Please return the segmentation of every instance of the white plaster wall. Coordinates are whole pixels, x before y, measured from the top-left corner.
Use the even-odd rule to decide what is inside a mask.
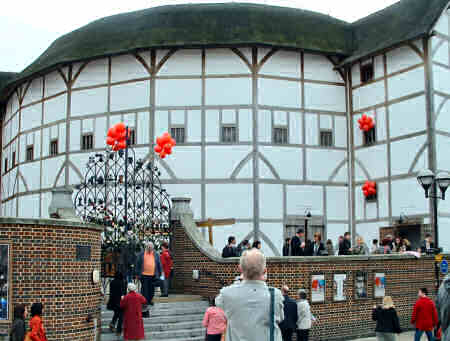
[[[103,84],[106,84],[108,81],[108,58],[102,58],[104,59],[95,60],[88,63],[78,76],[72,88],[92,86]],[[80,65],[75,65],[76,70]],[[75,75],[75,73],[72,74]]]
[[[267,60],[263,65],[259,72],[259,73],[263,75],[280,76],[285,77],[300,78],[300,54],[296,52],[286,51],[278,51]]]
[[[59,131],[56,134],[55,132],[55,137],[58,136],[58,152],[60,153],[64,153],[66,150],[66,127],[64,123],[61,123],[57,126],[55,126],[55,130]]]
[[[12,114],[16,113],[19,108],[19,104],[18,100],[17,93],[13,93],[15,94],[12,94],[10,99],[11,107],[11,112]]]
[[[271,112],[267,110],[259,110],[258,113],[258,141],[261,142],[271,142],[272,140],[272,129]]]
[[[432,44],[433,60],[434,62],[438,62],[448,66],[449,64],[449,42],[442,39],[438,37],[433,37],[432,40]]]
[[[149,107],[150,89],[150,85],[149,81],[143,81],[141,82],[137,82],[111,86],[111,111],[127,110],[135,108]]]
[[[385,218],[389,216],[389,202],[388,197],[389,199],[388,183],[384,182],[377,182],[377,193],[379,209],[379,215],[381,218]]]
[[[259,204],[260,218],[265,219],[283,219],[283,189],[281,184],[259,184]]]
[[[102,117],[96,117],[95,122],[94,144],[95,149],[96,148],[104,148],[106,144],[106,136],[107,130],[106,123],[106,117],[104,116]],[[139,131],[137,134],[138,134],[139,137]]]
[[[287,190],[287,214],[292,215],[305,215],[305,209],[308,208],[313,215],[323,215],[323,190],[322,186],[316,186],[290,185],[286,186]]]
[[[362,185],[358,185],[354,187],[355,195],[355,216],[356,220],[364,220],[365,218],[364,207],[365,209],[365,199],[362,190]]]
[[[434,29],[435,30],[442,34],[446,35],[450,35],[449,32],[449,11],[445,11],[438,21],[435,26]]]
[[[38,78],[33,80],[32,80],[30,85],[24,97],[22,104],[24,106],[32,102],[34,102],[42,99],[43,90],[42,88],[43,82],[43,78]]]
[[[346,157],[346,152],[342,151],[325,149],[324,150],[318,149],[308,149],[307,147],[306,151],[307,179],[314,181],[328,181],[331,176],[333,172],[338,166]]]
[[[303,175],[302,168],[302,163],[301,150],[297,148],[287,147],[281,147],[261,146],[260,151],[272,165],[277,172],[281,179],[292,180],[296,180],[301,179]],[[286,167],[287,164],[290,167]]]
[[[230,146],[207,146],[206,149],[206,178],[230,178],[233,172],[241,161],[251,152],[250,146],[233,146],[231,149]]]
[[[364,223],[356,224],[356,234],[362,237],[369,248],[370,248],[372,244],[372,240],[375,239],[379,240],[379,229],[380,227],[389,226],[389,223],[385,221],[379,221],[381,222],[371,223]]]
[[[108,91],[107,87],[98,88],[78,91],[72,91],[71,115],[74,117],[93,114],[98,113],[104,113],[109,110],[107,110],[108,95]]]
[[[67,97],[68,95],[64,94],[45,101],[44,104],[44,115],[43,113],[44,124],[46,124],[60,120],[66,119]]]
[[[38,218],[40,215],[39,209],[40,195],[38,194],[32,194],[34,195],[29,195],[20,197],[19,202],[19,217],[28,218]]]
[[[42,161],[42,188],[52,188],[56,179],[56,176],[60,170],[65,160],[64,156],[59,156],[61,157],[56,157],[47,159]]]
[[[166,111],[156,111],[155,114],[155,136],[159,136],[163,133],[168,131],[168,112]]]
[[[190,110],[192,111],[188,111],[187,126],[187,132],[188,142],[200,142],[201,140],[201,133],[202,135],[201,128],[202,130],[201,120],[202,112],[199,110]]]
[[[123,55],[121,56],[113,57],[111,60],[111,82],[115,83],[116,82],[127,81],[127,80],[151,77],[147,71],[141,63],[137,60],[135,56],[131,55]],[[150,65],[148,56],[147,59],[145,54],[140,54],[144,59],[146,59],[147,65]]]
[[[319,144],[319,125],[318,116],[314,114],[305,114],[305,140],[307,145],[313,145],[315,146]]]
[[[150,143],[149,138],[149,112],[141,112],[137,113],[137,143],[140,144],[146,144]]]
[[[389,75],[395,72],[403,70],[407,68],[424,62],[422,59],[411,47],[407,46],[403,46],[398,48],[397,48],[386,53],[387,63],[387,71]]]
[[[206,66],[205,71],[207,75],[213,74],[217,75],[232,74],[249,74],[250,70],[246,64],[232,51],[229,49],[206,49]],[[251,63],[251,58],[247,60]]]
[[[156,79],[156,106],[193,106],[201,104],[201,86],[202,84],[200,79],[178,79],[174,80],[166,79]]]
[[[450,75],[450,70],[442,67],[438,65],[433,65],[433,75],[434,89],[440,92],[447,93],[445,94],[450,94],[450,81],[449,83]]]
[[[381,55],[374,57],[374,69],[375,73],[374,76],[375,78],[379,78],[384,76],[384,67],[383,56]]]
[[[297,112],[290,112],[289,115],[289,142],[292,144],[302,144],[302,115],[304,114]]]
[[[309,83],[304,83],[305,99],[305,107],[309,110],[315,109],[318,110],[323,110],[339,112],[346,112],[345,91],[345,87],[341,86],[337,86],[321,84]]]
[[[253,112],[249,109],[240,109],[238,114],[239,116],[239,141],[242,142],[249,142],[253,140]]]
[[[206,216],[219,219],[224,218],[249,219],[253,218],[253,184],[206,184]]]
[[[51,96],[57,93],[68,90],[65,84],[63,79],[59,73],[55,71],[45,76],[45,89],[44,96],[46,97]]]
[[[74,121],[76,120],[70,122],[70,151],[75,151],[80,150],[80,146],[81,126],[81,121],[78,120]]]
[[[20,166],[20,170],[23,177],[24,178],[28,188],[31,191],[40,189],[40,163],[41,162],[37,161],[35,162],[31,162]]]
[[[387,176],[387,149],[386,145],[378,145],[360,149],[355,151],[355,157],[362,163],[372,179],[374,179]],[[367,180],[359,165],[355,165],[355,180],[360,181]]]
[[[327,219],[334,220],[344,220],[348,219],[348,187],[336,187],[326,186],[327,213]]]
[[[409,170],[412,165],[415,158],[420,149],[427,140],[427,135],[422,135],[416,137],[403,140],[397,141],[391,143],[391,171],[392,175],[408,174]]]
[[[335,251],[338,251],[336,247],[337,247],[338,240],[339,236],[343,236],[345,232],[349,231],[349,229],[348,224],[342,224],[344,223],[339,224],[334,223],[330,224],[327,224],[327,234],[326,238],[332,240]]]
[[[345,117],[335,116],[335,127],[334,136],[335,146],[338,147],[347,147],[347,120]]]
[[[201,186],[198,184],[163,184],[164,187],[171,197],[187,197],[191,198],[191,209],[193,210],[195,219],[201,219],[201,205],[202,201],[201,190]]]
[[[260,231],[264,233],[271,241],[277,249],[278,255],[282,255],[282,247],[284,243],[283,234],[283,223],[260,223]],[[271,257],[276,255],[272,249],[261,239],[262,245],[261,250],[266,257]]]
[[[190,179],[195,178],[197,179],[201,177],[201,152],[199,147],[190,147],[178,145],[175,148],[173,156],[169,155],[166,159],[164,159],[169,166],[174,172],[177,178],[183,179]]]
[[[425,199],[423,189],[419,186],[415,177],[401,180],[392,180],[392,216],[400,216],[406,206],[410,208],[408,211],[410,215],[415,214],[425,214],[429,213],[428,200]]]
[[[442,97],[436,95],[435,98],[435,103],[436,109],[441,108],[439,113],[437,113],[436,128],[436,129],[448,132],[450,132],[450,100],[442,98]]]
[[[294,81],[279,80],[273,79],[268,79],[260,78],[258,81],[258,100],[259,104],[264,105],[287,107],[296,108],[300,107],[301,103],[301,89],[300,82]]]
[[[52,193],[50,192],[45,192],[41,194],[41,217],[44,218],[49,218],[49,214],[48,209],[51,203],[52,195]]]
[[[388,86],[389,100],[392,100],[401,97],[405,96],[425,90],[425,83],[424,68],[422,67],[417,68],[417,69],[388,78]]]
[[[450,138],[446,136],[440,135],[438,134],[436,137],[436,154],[437,168],[439,169],[450,170],[450,156],[449,152],[450,148]]]
[[[318,80],[332,82],[337,82],[344,83],[338,72],[333,70],[334,66],[325,56],[319,55],[308,54],[304,54],[304,78],[311,80]]]
[[[207,110],[205,115],[206,121],[206,137],[205,135],[206,142],[219,142],[220,131],[219,130],[219,111],[217,110]]]
[[[377,81],[379,82],[372,83],[353,90],[353,110],[359,110],[365,108],[385,102],[385,98],[384,81]]]
[[[391,138],[418,132],[426,129],[426,103],[425,96],[421,96],[394,104],[390,106],[390,130]]]
[[[251,159],[250,161],[246,163],[236,176],[237,179],[249,179],[253,178],[253,164]],[[260,177],[262,177],[261,174],[260,172]]]
[[[329,115],[320,115],[319,118],[319,128],[322,129],[332,130],[332,126],[333,116]]]
[[[167,60],[159,71],[158,76],[183,75],[200,75],[202,69],[201,50],[192,50],[186,49],[184,50],[180,50],[176,52]]]
[[[206,105],[227,105],[252,104],[252,83],[251,78],[246,77],[244,78],[211,78],[205,80],[205,85]]]
[[[360,70],[360,66],[358,62],[357,64],[354,64],[351,68],[352,82],[352,86],[357,86],[361,84]]]
[[[35,128],[41,125],[42,115],[42,107],[39,103],[35,105],[31,106],[25,108],[21,110],[21,132],[31,129]]]
[[[450,231],[448,227],[450,226],[450,218],[446,217],[439,217],[438,227],[439,231],[439,247],[442,247],[444,252],[448,253],[450,249]]]
[[[333,181],[340,182],[347,182],[348,180],[348,162],[346,162],[340,169],[334,178]]]

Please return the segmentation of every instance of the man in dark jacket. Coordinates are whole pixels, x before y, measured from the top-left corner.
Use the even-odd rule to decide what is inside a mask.
[[[223,258],[235,257],[239,257],[236,247],[236,239],[234,236],[230,236],[228,239],[228,244],[223,248],[222,255]]]
[[[432,240],[432,238],[431,234],[426,234],[425,240],[422,242],[421,247],[421,252],[426,254],[430,254],[434,253],[434,250],[435,246]]]
[[[286,238],[285,241],[282,251],[283,252],[283,256],[291,256],[291,240],[290,238]]]
[[[282,335],[283,341],[292,341],[292,337],[293,333],[296,329],[297,322],[298,318],[297,303],[293,299],[289,297],[289,289],[285,284],[281,289],[284,299],[284,319],[279,325]]]
[[[350,255],[352,250],[351,247],[351,242],[350,240],[351,236],[350,232],[345,232],[344,236],[344,240],[339,245],[339,255]]]
[[[303,229],[298,229],[297,231],[297,235],[292,238],[291,243],[291,254],[294,256],[311,256],[312,254],[311,246],[311,242],[305,238],[305,234]]]
[[[154,251],[153,243],[149,242],[146,246],[146,250],[140,253],[137,258],[136,271],[138,277],[141,282],[141,288],[142,294],[147,300],[148,304],[153,305],[152,301],[154,296],[155,286],[159,281],[162,273],[163,273],[160,258],[158,253]]]

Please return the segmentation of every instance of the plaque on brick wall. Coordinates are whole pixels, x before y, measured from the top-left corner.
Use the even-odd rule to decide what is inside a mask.
[[[91,246],[81,245],[77,245],[76,248],[76,260],[84,260],[82,261],[90,260],[91,258]]]
[[[311,302],[314,303],[320,303],[325,301],[325,275],[321,274],[319,275],[312,275],[311,278]]]
[[[368,284],[367,280],[368,276],[367,272],[356,272],[354,276],[355,278],[354,280],[355,284],[354,289],[354,293],[355,299],[364,299],[368,298],[367,291],[367,284]]]
[[[10,289],[10,278],[11,274],[10,261],[10,244],[1,243],[0,246],[0,322],[5,322],[9,320],[11,315],[10,311],[11,303],[10,301],[11,297],[9,287]]]
[[[345,282],[347,278],[347,274],[334,274],[333,278],[334,280],[334,289],[333,300],[337,302],[346,300],[345,287]]]
[[[373,282],[374,288],[374,297],[379,298],[384,297],[385,295],[385,283],[386,285],[385,278],[385,274],[383,273],[375,273],[374,276],[374,284]]]

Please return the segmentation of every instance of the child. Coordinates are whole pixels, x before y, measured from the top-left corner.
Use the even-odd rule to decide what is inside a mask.
[[[303,290],[299,290],[299,295],[300,299],[297,303],[298,316],[297,327],[297,341],[308,341],[309,337],[309,332],[312,326],[312,322],[316,320],[314,316],[311,313],[310,306],[307,300],[307,294]]]

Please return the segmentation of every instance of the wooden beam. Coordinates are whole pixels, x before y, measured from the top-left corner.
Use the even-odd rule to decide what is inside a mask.
[[[196,222],[197,227],[208,227],[209,241],[210,244],[213,245],[213,239],[212,228],[215,226],[221,226],[232,225],[236,223],[236,221],[234,218],[226,219],[213,219],[209,218],[209,220]]]

